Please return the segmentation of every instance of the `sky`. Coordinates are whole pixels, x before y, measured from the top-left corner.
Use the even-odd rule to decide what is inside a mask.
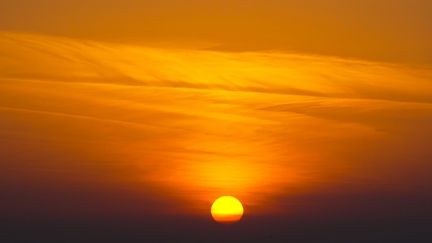
[[[146,43],[193,47],[211,48],[234,51],[275,49],[301,53],[331,55],[354,58],[404,62],[421,64],[432,62],[432,23],[430,13],[432,3],[428,0],[364,0],[360,1],[332,0],[327,1],[317,0],[268,0],[264,1],[254,0],[223,0],[219,1],[183,0],[148,0],[144,1],[134,0],[115,1],[91,0],[3,0],[0,4],[2,11],[0,18],[0,29],[11,31],[26,31],[100,40],[139,43]]]
[[[431,18],[429,1],[282,1],[131,1],[6,1],[0,3],[0,54],[0,226],[4,229],[0,236],[5,242],[170,242],[181,240],[198,242],[431,242],[430,220],[432,216],[432,183],[431,170],[432,117]],[[221,195],[234,195],[244,204],[245,212],[242,220],[232,225],[219,225],[210,218],[210,206]]]

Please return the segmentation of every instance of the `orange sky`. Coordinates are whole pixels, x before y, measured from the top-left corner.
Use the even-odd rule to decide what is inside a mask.
[[[70,0],[2,0],[0,4],[2,11],[0,18],[0,31],[21,31],[61,35],[65,36],[108,41],[161,44],[175,46],[191,46],[223,50],[265,50],[274,49],[300,53],[319,54],[394,62],[432,63],[432,18],[430,12],[432,5],[430,0],[367,0],[357,1],[335,0],[324,1],[320,0],[268,0],[264,1],[254,0],[230,0],[212,1],[190,0],[168,0],[148,1],[130,0],[118,1],[88,0],[84,1]]]
[[[432,135],[432,72],[429,68],[311,55],[289,54],[285,52],[269,51],[234,52],[154,47],[55,37],[43,35],[8,33],[0,34],[0,138],[0,174],[6,191],[18,190],[23,197],[29,191],[43,189],[48,198],[34,200],[60,200],[49,190],[70,190],[77,193],[100,192],[90,196],[94,201],[110,198],[108,205],[95,208],[91,201],[81,205],[79,201],[57,203],[49,208],[34,210],[34,206],[16,204],[17,198],[8,198],[6,210],[22,205],[19,210],[29,214],[47,210],[55,215],[75,211],[93,214],[119,213],[207,214],[212,200],[223,194],[236,195],[242,200],[249,214],[277,213],[292,214],[313,202],[303,199],[304,195],[318,195],[371,191],[384,191],[394,193],[426,193],[432,186],[428,172],[431,168],[429,147]],[[115,200],[117,194],[133,199]],[[137,200],[141,206],[133,204]]]
[[[0,242],[267,242],[403,242],[431,242],[430,223],[432,216],[432,0],[120,0],[0,0],[0,229]],[[236,196],[243,204],[245,213],[240,222],[227,226],[214,223],[209,212],[212,202],[222,195]]]

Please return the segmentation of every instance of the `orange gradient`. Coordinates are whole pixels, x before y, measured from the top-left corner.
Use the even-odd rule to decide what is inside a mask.
[[[163,202],[176,202],[172,205],[156,204],[156,212],[174,214],[208,215],[208,205],[220,195],[237,195],[248,208],[248,214],[292,213],[293,206],[309,203],[301,195],[329,190],[344,190],[353,183],[361,190],[370,186],[400,188],[424,184],[425,176],[405,176],[407,169],[414,171],[410,175],[431,169],[431,164],[422,159],[406,161],[402,158],[412,158],[407,153],[424,155],[430,138],[432,111],[432,72],[430,68],[312,55],[292,54],[281,51],[232,52],[211,50],[164,48],[55,37],[34,34],[0,33],[0,143],[0,177],[29,181],[60,181],[54,184],[85,188],[91,185],[109,190],[113,188],[141,197],[156,198]],[[289,198],[281,203],[280,197]]]

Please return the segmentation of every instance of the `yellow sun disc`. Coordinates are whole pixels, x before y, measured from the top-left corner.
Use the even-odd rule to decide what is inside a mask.
[[[211,208],[211,214],[213,218],[216,222],[223,223],[233,223],[238,221],[242,218],[244,211],[243,207],[240,201],[234,197],[230,196],[222,196],[214,201]]]

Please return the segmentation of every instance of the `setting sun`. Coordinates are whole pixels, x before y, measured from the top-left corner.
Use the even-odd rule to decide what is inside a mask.
[[[213,218],[216,222],[223,223],[231,223],[239,221],[242,218],[244,210],[242,205],[240,201],[234,197],[230,196],[222,196],[215,200],[212,205],[211,209],[211,213]]]

